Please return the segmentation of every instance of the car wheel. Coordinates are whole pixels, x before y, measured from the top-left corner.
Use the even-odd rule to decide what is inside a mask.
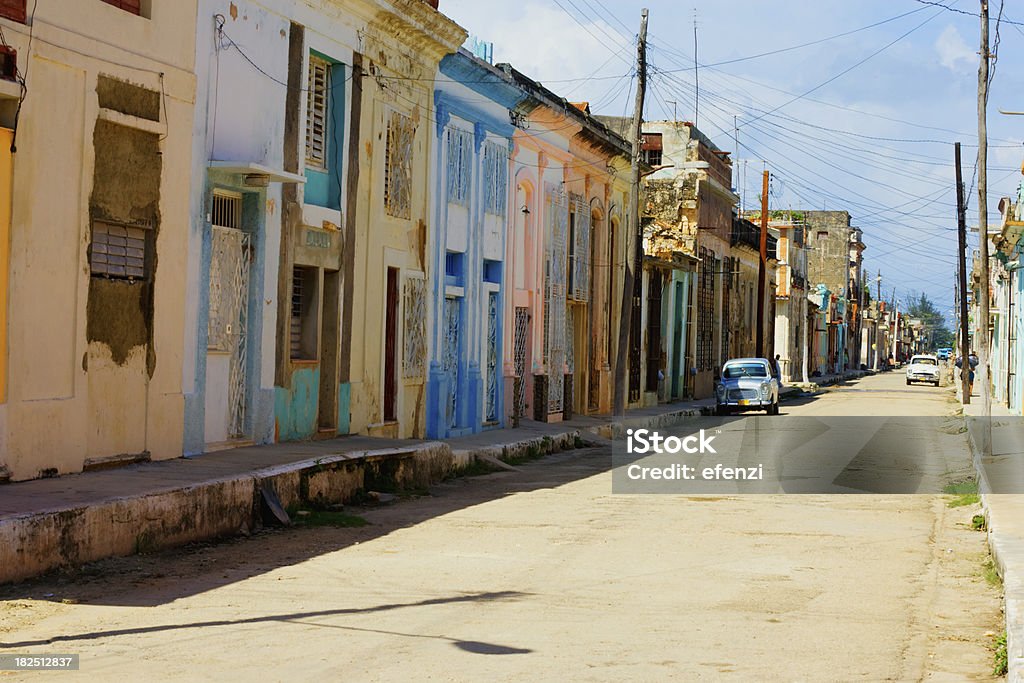
[[[715,414],[718,416],[724,416],[728,415],[728,407],[719,405],[716,407]]]
[[[940,385],[940,381],[936,380],[933,384],[935,387],[939,387]]]
[[[780,412],[778,400],[771,407],[769,411],[770,416],[771,415],[779,415],[779,410]]]
[[[906,381],[906,385],[911,385],[912,383],[910,379],[907,379]]]

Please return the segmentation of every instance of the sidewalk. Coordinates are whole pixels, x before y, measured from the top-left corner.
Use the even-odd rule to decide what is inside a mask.
[[[801,382],[792,382],[786,385],[783,389],[795,389],[812,393],[822,387],[834,385],[848,380],[857,379],[874,373],[873,371],[857,370],[848,370],[841,374],[830,374],[811,378],[811,381],[807,383]]]
[[[630,427],[663,428],[714,409],[713,398],[629,411],[624,420],[585,416],[559,423],[522,422],[521,427],[495,430],[443,441],[399,440],[354,436],[321,441],[284,443],[213,452],[198,457],[139,464],[122,468],[0,485],[0,583],[26,579],[58,567],[185,544],[190,542],[247,533],[269,514],[267,506],[288,508],[300,504],[328,505],[351,502],[368,491],[418,490],[451,476],[476,460],[511,460],[575,448],[588,439],[610,438]]]
[[[1011,415],[1004,406],[993,404],[991,421],[983,417],[981,399],[972,397],[972,403],[964,407],[970,443],[979,479],[979,485],[986,517],[989,546],[1004,585],[1004,596],[1007,632],[1008,683],[1024,683],[1024,428],[1024,417]]]

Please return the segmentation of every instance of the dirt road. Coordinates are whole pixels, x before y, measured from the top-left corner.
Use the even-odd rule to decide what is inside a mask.
[[[984,536],[969,528],[976,506],[947,507],[950,496],[903,495],[699,496],[612,494],[608,449],[589,448],[546,458],[511,471],[448,482],[427,496],[359,513],[371,524],[360,528],[325,527],[266,531],[247,539],[98,563],[83,570],[0,591],[0,653],[78,653],[89,680],[246,680],[435,681],[896,680],[989,680],[991,632],[999,630],[999,594],[983,579]],[[886,410],[939,416],[952,409],[945,390],[904,386],[899,375],[872,377],[785,410],[791,415]],[[36,680],[38,676],[9,673],[0,680]]]

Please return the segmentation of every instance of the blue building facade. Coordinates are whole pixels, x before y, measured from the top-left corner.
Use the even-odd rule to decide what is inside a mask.
[[[464,49],[441,60],[435,95],[433,214],[435,228],[429,236],[431,278],[428,274],[430,335],[426,428],[428,438],[442,438],[471,433],[505,425],[502,361],[503,320],[506,303],[505,253],[510,211],[512,137],[515,130],[510,121],[510,112],[525,96],[495,68]]]

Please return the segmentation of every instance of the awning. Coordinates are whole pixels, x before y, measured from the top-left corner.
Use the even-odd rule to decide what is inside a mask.
[[[280,169],[274,169],[264,165],[253,162],[241,161],[211,161],[208,169],[245,176],[264,177],[270,182],[278,182],[305,183],[306,179],[304,175],[291,173]]]

